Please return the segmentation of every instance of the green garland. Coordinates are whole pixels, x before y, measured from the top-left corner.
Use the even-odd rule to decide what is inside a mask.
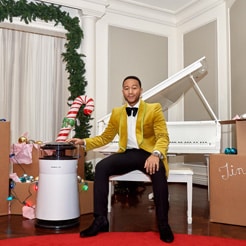
[[[77,49],[80,47],[81,41],[83,37],[83,32],[80,27],[78,17],[71,18],[68,12],[61,10],[61,6],[55,6],[54,4],[46,5],[45,3],[37,2],[29,2],[29,3],[25,0],[21,0],[17,1],[13,0],[0,0],[0,21],[2,22],[6,20],[12,22],[14,17],[20,17],[20,20],[25,22],[27,24],[38,19],[48,22],[52,21],[56,24],[53,25],[56,26],[60,23],[67,31],[66,36],[67,41],[65,44],[66,52],[62,53],[63,59],[66,63],[66,70],[69,74],[68,78],[70,82],[70,86],[67,88],[70,92],[70,96],[67,100],[73,100],[77,97],[85,94],[85,87],[88,86],[84,76],[85,72],[85,65],[82,59],[83,55],[77,53]],[[85,105],[80,108],[77,117],[80,123],[78,124],[76,121],[75,130],[75,137],[84,138],[89,137],[90,133],[91,126],[89,123],[91,117],[84,114],[83,111]]]

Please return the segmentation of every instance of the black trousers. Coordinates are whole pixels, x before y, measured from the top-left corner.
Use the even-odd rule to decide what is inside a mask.
[[[94,193],[94,215],[96,216],[100,215],[107,216],[107,211],[109,186],[109,176],[113,175],[117,175],[124,174],[131,171],[135,170],[139,170],[146,173],[144,166],[146,160],[151,154],[141,149],[130,149],[122,153],[116,153],[109,156],[103,159],[96,165],[95,170]],[[168,196],[168,187],[166,175],[166,170],[161,160],[159,170],[152,175],[150,175],[152,182],[153,191],[154,197],[154,201],[156,209],[156,213],[158,225],[166,225],[168,222],[168,211],[169,207]]]

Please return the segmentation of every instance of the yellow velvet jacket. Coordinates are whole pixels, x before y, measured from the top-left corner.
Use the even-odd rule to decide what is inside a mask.
[[[161,105],[158,103],[147,103],[142,100],[140,100],[136,123],[136,137],[138,144],[139,148],[151,153],[155,150],[157,150],[161,152],[163,156],[163,162],[166,170],[167,176],[169,171],[167,159],[167,153],[169,142],[169,137],[164,116]],[[111,142],[118,133],[119,137],[119,147],[118,152],[124,152],[127,148],[127,116],[125,108],[126,108],[127,104],[113,109],[111,115],[109,122],[105,130],[101,135],[90,138],[85,138],[86,144],[86,150],[90,150],[96,148],[101,147]]]

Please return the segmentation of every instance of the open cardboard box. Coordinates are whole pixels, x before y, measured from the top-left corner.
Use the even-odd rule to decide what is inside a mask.
[[[210,221],[215,222],[238,225],[246,226],[246,211],[245,213],[246,198],[245,193],[246,195],[246,119],[240,120],[229,120],[219,122],[222,124],[235,124],[236,141],[237,155],[229,154],[214,154],[210,155],[209,168],[210,202]]]
[[[238,120],[240,121],[236,121],[236,134],[237,148],[238,154],[246,155],[246,120]]]
[[[241,155],[246,155],[246,119],[240,119],[238,120],[230,120],[220,121],[220,124],[224,125],[227,124],[235,124],[236,128],[236,143],[237,153]]]
[[[245,208],[246,202],[246,155],[238,155],[216,154],[211,154],[210,157],[210,197],[210,221],[237,225],[246,226],[246,212]]]

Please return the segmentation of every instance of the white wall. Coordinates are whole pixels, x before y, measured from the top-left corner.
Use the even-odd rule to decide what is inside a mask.
[[[110,26],[109,31],[109,83],[108,89],[110,97],[109,98],[109,106],[108,110],[110,113],[111,109],[124,103],[124,100],[122,94],[122,82],[125,77],[131,75],[138,76],[142,82],[143,92],[151,88],[168,77],[168,47],[167,43],[168,39],[165,37],[131,30]]]
[[[124,66],[124,62],[120,60],[120,58],[116,52],[114,57],[111,52],[119,46],[124,46],[127,39],[122,40],[122,43],[112,44],[112,38],[115,42],[119,42],[114,35],[118,28],[122,35],[122,31],[137,43],[142,37],[150,39],[152,48],[154,43],[160,45],[161,40],[163,40],[163,44],[160,48],[162,53],[167,55],[162,59],[163,65],[163,80],[170,74],[174,73],[174,63],[176,66],[176,62],[174,61],[176,49],[176,30],[174,27],[164,26],[158,23],[153,23],[130,16],[120,15],[121,14],[108,13],[97,22],[97,36],[96,47],[97,51],[96,66],[96,93],[97,107],[96,118],[99,119],[110,112],[113,106],[119,106],[115,103],[122,103],[121,99],[117,101],[118,98],[122,98],[121,93],[121,86],[122,76],[130,72],[130,67]],[[145,61],[141,62],[142,56],[141,59],[137,59],[138,63],[136,65],[139,73],[142,64],[143,66],[143,82],[151,80],[151,73],[153,78],[152,85],[158,83],[161,76],[153,75],[155,71],[150,71],[150,75],[148,77],[146,71],[146,65]],[[118,82],[118,90],[113,94],[109,94],[110,89],[109,88],[111,84]],[[133,46],[130,51],[125,50],[125,56],[133,57],[138,55],[133,53]],[[117,64],[111,64],[109,58],[114,62],[118,61],[119,65],[118,70],[114,72],[112,68],[117,66]],[[148,49],[147,42],[141,49]],[[148,58],[155,63],[154,56]],[[122,70],[118,77],[118,72],[121,68]],[[138,32],[141,36],[136,39]],[[117,81],[113,81],[116,76]],[[111,58],[108,56],[110,52]],[[160,72],[160,64],[158,69]],[[123,70],[127,67],[126,71]],[[161,58],[159,55],[159,61]]]

